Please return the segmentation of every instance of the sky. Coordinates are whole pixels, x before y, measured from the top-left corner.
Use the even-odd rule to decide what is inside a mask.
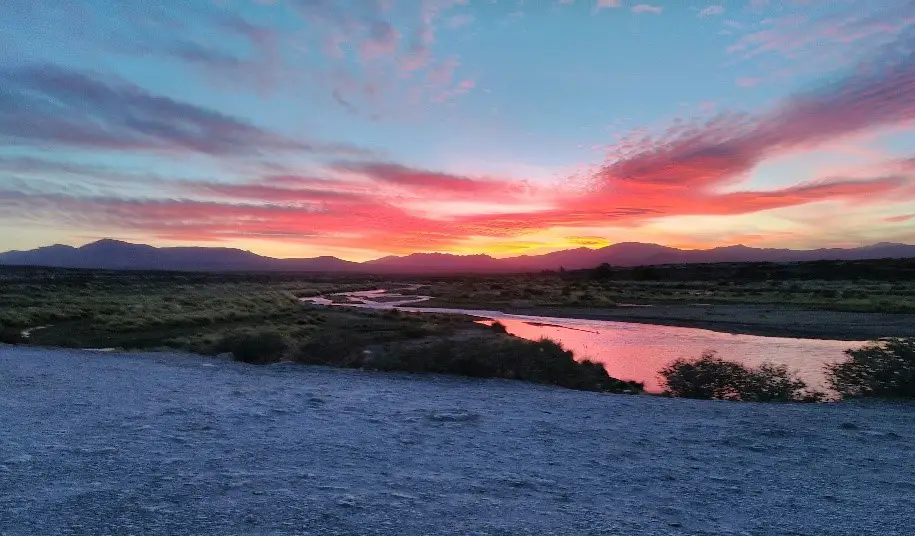
[[[277,257],[336,256],[354,261],[415,252],[485,253],[499,257],[636,241],[693,249],[738,244],[760,247],[848,247],[883,242],[915,243],[915,0],[155,0],[1,0],[0,31],[0,250],[25,249],[56,243],[79,245],[105,237],[157,245],[231,246]]]

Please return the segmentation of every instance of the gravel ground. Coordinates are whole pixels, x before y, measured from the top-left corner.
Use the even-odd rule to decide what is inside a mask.
[[[915,406],[899,404],[763,405],[593,394],[512,382],[385,374],[283,365],[261,367],[184,355],[99,353],[0,346],[0,535],[111,534],[513,535],[590,534],[911,535],[915,498]]]

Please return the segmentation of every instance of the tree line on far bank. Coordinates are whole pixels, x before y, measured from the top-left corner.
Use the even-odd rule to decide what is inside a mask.
[[[795,262],[743,262],[693,263],[635,266],[616,266],[606,263],[591,269],[562,271],[563,277],[574,278],[583,277],[598,280],[638,281],[729,281],[737,282],[822,280],[827,281],[915,281],[915,259],[876,259],[872,260],[826,260]]]

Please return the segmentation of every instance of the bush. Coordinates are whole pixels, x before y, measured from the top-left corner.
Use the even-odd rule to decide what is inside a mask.
[[[21,344],[25,342],[25,339],[22,335],[21,330],[18,329],[0,326],[0,344]]]
[[[265,331],[237,333],[226,336],[217,344],[217,351],[230,352],[236,360],[252,364],[269,364],[281,361],[288,350],[288,344],[285,338],[276,331]]]
[[[587,361],[575,362],[573,353],[552,340],[529,341],[507,336],[468,339],[431,341],[427,344],[403,344],[390,348],[373,366],[382,370],[451,374],[465,376],[487,378],[506,378],[560,386],[574,389],[613,392],[641,392],[644,384],[619,380],[608,375],[603,365]]]
[[[320,330],[309,339],[299,346],[294,356],[294,361],[302,364],[357,367],[361,366],[360,358],[364,342],[352,334],[327,330]]]
[[[746,375],[740,395],[741,400],[750,400],[760,402],[818,402],[824,399],[824,394],[816,391],[807,390],[807,384],[792,374],[785,365],[775,365],[768,363],[764,363],[756,368],[747,369]]]
[[[505,325],[498,321],[495,321],[490,324],[490,328],[494,331],[498,333],[507,333],[507,329],[506,329]]]
[[[664,368],[659,372],[666,385],[665,395],[684,398],[766,402],[781,401],[813,402],[823,400],[823,393],[808,391],[806,383],[796,377],[783,365],[764,364],[756,368],[748,367],[739,363],[723,360],[713,352],[707,352],[697,359],[678,359]]]
[[[850,359],[844,362],[827,365],[827,378],[832,388],[846,398],[870,397],[915,399],[915,338],[896,338],[881,342],[874,342],[858,349],[850,349],[845,352]]]
[[[662,369],[659,373],[664,379],[666,386],[665,394],[670,396],[687,398],[704,399],[740,400],[739,388],[743,375],[746,370],[742,365],[719,358],[713,353],[706,353],[696,360],[679,359]]]

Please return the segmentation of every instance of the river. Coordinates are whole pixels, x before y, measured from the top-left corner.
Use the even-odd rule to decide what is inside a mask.
[[[330,297],[306,298],[302,300],[322,305],[340,305],[376,309],[395,308],[412,312],[466,314],[502,323],[510,334],[532,340],[547,336],[573,351],[577,359],[588,359],[604,364],[610,375],[622,379],[644,382],[648,392],[661,391],[658,371],[674,359],[699,357],[703,352],[714,351],[722,358],[750,365],[758,365],[764,362],[786,365],[813,388],[826,389],[824,365],[845,359],[844,350],[859,346],[864,342],[773,337],[723,333],[701,329],[623,322],[510,314],[492,310],[429,308],[415,306],[431,297],[379,290],[338,294]]]

